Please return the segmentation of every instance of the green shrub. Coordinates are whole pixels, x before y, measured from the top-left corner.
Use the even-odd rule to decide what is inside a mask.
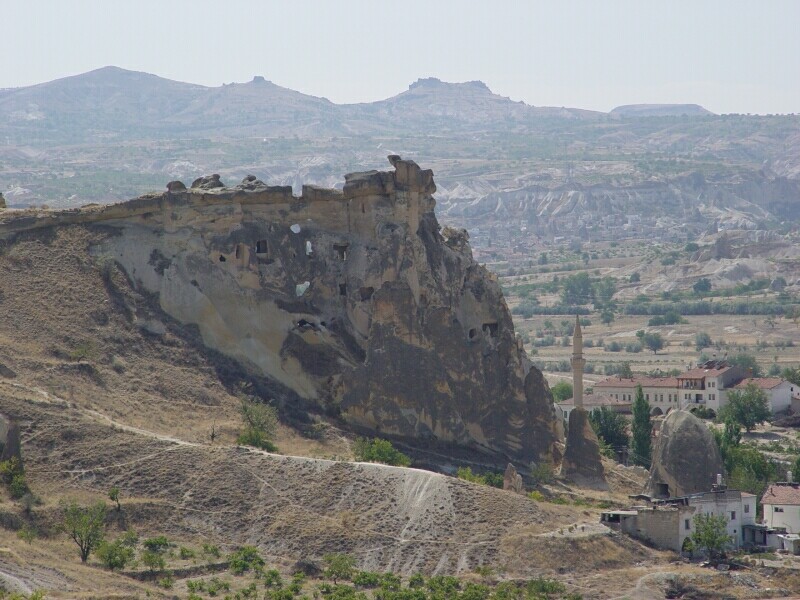
[[[142,551],[141,558],[142,562],[151,572],[163,570],[166,565],[164,556],[159,552],[148,550]]]
[[[418,588],[425,586],[425,579],[422,574],[416,573],[409,578],[408,583],[408,587],[413,589]]]
[[[359,571],[353,576],[352,582],[357,586],[370,588],[379,586],[381,581],[381,577],[379,573],[366,571]]]
[[[236,442],[240,445],[254,447],[269,452],[277,452],[277,446],[268,439],[265,433],[251,428],[248,428],[238,436]]]
[[[540,502],[546,501],[545,500],[545,496],[540,491],[536,490],[529,492],[528,497],[535,501]]]
[[[103,542],[98,548],[96,552],[97,556],[104,565],[111,570],[115,570],[122,569],[134,559],[134,549],[126,545],[122,538],[119,538],[113,542]]]
[[[183,546],[179,547],[179,555],[180,559],[185,560],[194,559],[196,555],[195,551]]]
[[[564,584],[556,580],[539,577],[528,582],[526,586],[526,590],[530,596],[538,594],[561,594],[565,592],[566,588]]]
[[[245,429],[237,438],[237,443],[258,448],[270,452],[276,452],[277,448],[272,441],[278,426],[278,419],[277,410],[269,405],[251,398],[241,397],[240,412]]]
[[[165,536],[161,535],[156,537],[146,539],[143,544],[146,550],[156,553],[162,553],[166,551],[170,544],[169,540]]]
[[[210,557],[216,558],[220,558],[221,554],[218,546],[212,544],[204,543],[202,549],[203,555]]]
[[[29,544],[37,537],[37,533],[36,529],[30,526],[26,525],[21,528],[17,533],[17,537],[21,540]]]
[[[262,567],[266,564],[259,554],[258,549],[253,546],[245,546],[229,555],[229,568],[235,575],[239,575],[249,570]]]
[[[358,438],[355,442],[353,448],[354,454],[359,461],[381,463],[389,465],[407,467],[412,464],[411,458],[394,448],[392,444],[387,440],[376,438],[371,439],[365,438]]]
[[[13,499],[21,499],[24,495],[31,493],[24,474],[20,473],[13,476],[11,483],[9,485],[9,492]]]
[[[534,484],[539,484],[550,483],[554,479],[555,473],[555,466],[550,462],[544,460],[537,463],[532,463],[530,469],[530,475]]]
[[[169,574],[159,580],[158,585],[165,589],[172,589],[174,585],[174,578]]]
[[[454,595],[460,590],[460,582],[456,577],[450,576],[434,576],[428,579],[427,584],[428,589],[436,596],[452,597]]]
[[[390,572],[385,572],[380,577],[380,586],[382,590],[387,591],[397,591],[401,589],[401,578],[395,574]]]
[[[283,582],[280,573],[277,569],[271,569],[264,572],[263,579],[265,587],[282,588]]]

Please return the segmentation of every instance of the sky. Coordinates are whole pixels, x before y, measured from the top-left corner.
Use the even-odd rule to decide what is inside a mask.
[[[340,103],[377,101],[401,92],[419,78],[432,76],[447,81],[482,80],[496,93],[537,106],[564,106],[606,111],[626,103],[698,103],[717,113],[800,113],[800,0],[511,0],[406,0],[390,2],[377,0],[224,0],[0,0],[0,87],[25,86],[112,65],[208,86],[248,81],[258,74],[280,85]]]

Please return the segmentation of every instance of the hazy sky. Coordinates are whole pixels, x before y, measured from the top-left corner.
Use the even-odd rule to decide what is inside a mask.
[[[630,0],[473,1],[467,0],[215,1],[193,0],[0,0],[0,88],[28,85],[111,65],[149,72],[173,79],[211,85],[263,76],[280,85],[340,102],[373,101],[397,94],[419,77],[435,76],[447,81],[484,80],[494,92],[535,105],[567,106],[603,110],[630,103],[700,103],[715,112],[800,113],[800,0]]]

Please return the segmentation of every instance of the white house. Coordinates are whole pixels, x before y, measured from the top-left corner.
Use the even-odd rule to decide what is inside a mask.
[[[766,393],[771,411],[774,414],[785,411],[791,407],[793,396],[800,392],[800,387],[790,382],[780,378],[746,378],[735,385],[733,389],[742,390],[746,388],[749,384],[753,384]]]
[[[778,482],[770,485],[765,492],[762,498],[765,525],[770,528],[785,528],[788,534],[800,534],[800,483],[788,482]]]
[[[589,413],[604,407],[618,413],[631,415],[631,402],[617,399],[607,394],[598,394],[594,393],[583,396],[583,408]],[[575,403],[574,398],[570,398],[555,404],[556,414],[562,418],[565,422],[568,422],[570,413],[575,407]]]
[[[639,376],[631,378],[611,377],[596,383],[593,387],[594,391],[610,396],[616,399],[632,403],[635,398],[637,386],[641,385],[645,399],[650,403],[652,415],[666,414],[670,409],[679,409],[679,399],[678,380],[674,377],[651,377]]]
[[[690,409],[697,406],[703,406],[718,411],[726,402],[725,390],[733,386],[749,374],[744,369],[738,366],[733,366],[722,360],[712,360],[677,376],[681,407],[686,409]]]
[[[701,514],[721,516],[726,519],[728,535],[733,539],[733,545],[737,548],[741,546],[744,540],[743,527],[755,524],[756,510],[756,496],[750,493],[736,490],[728,490],[722,486],[709,492],[689,496],[689,506],[696,508],[695,516]]]
[[[661,548],[671,549],[679,552],[687,548],[695,529],[697,515],[713,515],[725,517],[727,533],[731,538],[731,547],[738,548],[745,544],[745,528],[755,527],[756,505],[756,496],[750,493],[727,489],[724,485],[717,485],[707,492],[653,502],[651,505],[634,507],[628,511],[612,511],[601,514],[601,522],[611,527],[618,527],[622,532],[648,541]]]

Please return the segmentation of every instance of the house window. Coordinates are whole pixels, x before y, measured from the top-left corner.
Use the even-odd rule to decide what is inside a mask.
[[[731,511],[731,518],[730,516],[731,521],[734,521],[736,518],[736,511]]]
[[[690,528],[690,521],[689,519],[685,519],[684,526],[685,526],[685,530],[689,530]]]
[[[664,401],[663,394],[660,394],[660,401],[662,402]]]
[[[744,513],[747,514],[750,512],[750,506],[749,504],[745,504],[744,507]]]
[[[259,254],[267,254],[268,252],[268,245],[266,240],[260,240],[256,242],[256,253]]]
[[[783,513],[781,512],[785,512],[784,511],[782,507],[775,506],[774,508],[773,506],[773,512],[777,513],[778,512]]]
[[[649,392],[647,395],[646,393],[646,400],[648,401],[650,400],[649,396]]]

